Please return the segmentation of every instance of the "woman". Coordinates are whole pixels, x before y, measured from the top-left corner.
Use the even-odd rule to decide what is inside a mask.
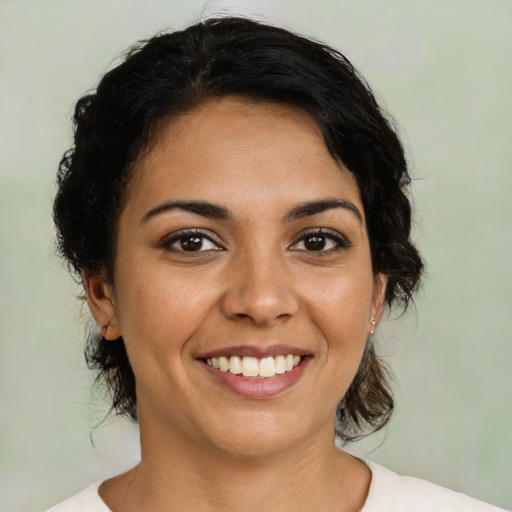
[[[491,506],[417,479],[401,477],[373,463],[354,458],[335,447],[335,437],[347,442],[384,427],[394,409],[386,369],[374,352],[373,337],[386,308],[406,308],[418,286],[423,261],[410,240],[409,177],[401,145],[365,83],[339,52],[281,29],[244,19],[222,18],[199,23],[181,32],[159,35],[131,50],[123,63],[105,75],[95,92],[80,99],[75,110],[75,145],[62,159],[54,211],[61,254],[84,284],[89,306],[99,328],[88,335],[87,360],[111,389],[113,410],[140,422],[142,462],[127,472],[90,488],[51,510],[138,511],[319,510],[323,511],[498,510]]]

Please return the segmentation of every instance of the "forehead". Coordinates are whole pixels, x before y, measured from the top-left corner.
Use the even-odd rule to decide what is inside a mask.
[[[334,195],[360,203],[359,191],[353,175],[340,163],[331,156],[325,145],[320,128],[312,116],[299,108],[268,102],[257,102],[237,97],[228,97],[209,101],[188,112],[161,124],[153,141],[144,155],[137,164],[134,177],[128,189],[127,202],[140,207],[171,198],[208,200],[243,204],[274,201],[284,205]]]

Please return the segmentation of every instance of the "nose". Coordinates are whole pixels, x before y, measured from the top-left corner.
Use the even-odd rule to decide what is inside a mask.
[[[247,321],[259,327],[266,327],[278,322],[286,321],[295,315],[300,307],[294,288],[292,275],[283,257],[266,258],[244,255],[229,271],[228,285],[221,301],[221,309],[224,316],[232,320]]]

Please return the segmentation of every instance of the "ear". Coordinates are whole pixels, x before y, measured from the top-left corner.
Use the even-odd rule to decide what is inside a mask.
[[[385,303],[385,297],[387,281],[387,276],[381,273],[375,275],[374,279],[374,283],[370,318],[370,322],[369,335],[373,334],[372,331],[374,331],[380,322],[383,314]]]
[[[95,319],[99,326],[102,336],[109,340],[114,340],[120,337],[121,333],[117,316],[116,306],[113,291],[113,287],[107,283],[103,275],[96,272],[85,271],[83,274],[83,280],[86,292],[88,305]]]

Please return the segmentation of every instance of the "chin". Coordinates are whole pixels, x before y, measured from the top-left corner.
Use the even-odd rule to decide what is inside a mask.
[[[300,443],[306,443],[314,437],[319,428],[308,427],[305,423],[303,418],[291,418],[287,421],[279,415],[265,414],[260,412],[247,415],[240,422],[233,418],[231,421],[222,423],[219,428],[208,432],[211,444],[225,454],[240,458],[255,459],[282,454]],[[330,430],[334,432],[334,427]]]
[[[254,460],[271,457],[285,452],[291,448],[296,444],[290,436],[274,433],[265,433],[261,435],[253,434],[235,439],[221,438],[215,444],[217,449],[222,452],[227,456],[243,459],[250,459]]]

